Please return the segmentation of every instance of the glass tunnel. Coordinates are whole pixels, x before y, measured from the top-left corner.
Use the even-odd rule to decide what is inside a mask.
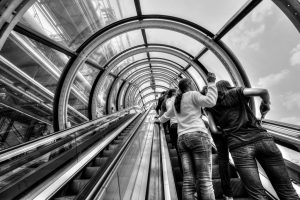
[[[229,0],[225,1],[209,0],[53,0],[1,0],[0,5],[0,155],[0,172],[2,162],[7,163],[21,155],[26,156],[28,152],[17,153],[17,149],[26,149],[28,144],[36,146],[28,149],[33,151],[58,141],[63,141],[70,136],[70,140],[62,145],[65,151],[78,143],[77,138],[82,130],[101,122],[101,126],[111,120],[114,124],[117,118],[124,121],[130,115],[141,112],[146,112],[155,107],[162,92],[176,87],[181,78],[190,78],[199,92],[207,83],[207,72],[214,72],[218,80],[227,80],[234,86],[265,88],[269,90],[271,101],[271,110],[263,121],[264,126],[273,133],[276,140],[288,153],[282,153],[288,157],[295,153],[299,158],[286,161],[291,168],[292,180],[300,195],[300,103],[300,0]],[[260,118],[259,108],[260,101],[252,98],[251,106]],[[0,175],[0,198],[1,200],[2,176],[6,167]],[[20,169],[14,168],[11,174],[16,174]],[[52,150],[47,155],[55,155]],[[54,138],[46,141],[47,136]],[[20,194],[26,190],[20,188]]]

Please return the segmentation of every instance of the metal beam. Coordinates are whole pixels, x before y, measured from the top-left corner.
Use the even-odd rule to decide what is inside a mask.
[[[243,85],[243,81],[235,65],[227,53],[218,44],[210,39],[214,36],[206,34],[206,33],[210,32],[198,25],[185,20],[173,17],[158,15],[149,15],[141,17],[148,20],[140,20],[136,17],[129,18],[118,21],[105,27],[86,40],[77,50],[78,55],[73,59],[71,58],[69,63],[65,68],[58,85],[55,101],[55,119],[56,124],[55,128],[60,129],[65,129],[67,115],[66,108],[67,101],[70,91],[71,83],[72,83],[80,66],[84,63],[89,54],[98,46],[102,44],[106,41],[122,33],[139,29],[148,28],[157,28],[171,30],[189,36],[213,50],[218,58],[226,63],[226,68],[232,76],[238,81],[240,85]],[[196,70],[199,68],[197,65]]]
[[[207,75],[204,72],[199,69],[198,65],[189,58],[182,54],[177,51],[168,48],[158,47],[147,47],[149,48],[145,48],[135,49],[131,51],[127,52],[116,59],[112,61],[105,71],[101,75],[101,77],[97,77],[95,81],[94,80],[94,84],[96,84],[95,89],[92,94],[91,92],[90,98],[92,98],[92,104],[91,108],[93,120],[94,119],[96,118],[96,114],[97,100],[96,98],[98,93],[100,92],[102,86],[105,79],[105,78],[112,69],[124,60],[134,55],[147,52],[158,52],[165,53],[173,55],[182,59],[188,63],[192,63],[190,64],[199,72],[202,77],[204,77]],[[204,80],[205,81],[206,81],[205,77]]]

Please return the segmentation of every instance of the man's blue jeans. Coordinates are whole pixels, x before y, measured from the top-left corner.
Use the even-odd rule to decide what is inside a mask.
[[[272,139],[264,139],[232,150],[231,154],[238,172],[250,196],[255,199],[264,200],[268,199],[259,177],[258,167],[255,159],[257,159],[265,171],[271,182],[279,198],[283,200],[291,200],[300,199],[297,194],[292,185],[281,153],[280,151]]]
[[[178,148],[180,155],[182,163],[183,175],[182,200],[194,200],[194,194],[197,189],[198,199],[207,200],[213,200],[215,199],[212,181],[212,162],[211,145],[210,140],[208,134],[200,132],[192,132],[190,133],[186,133],[178,137]]]

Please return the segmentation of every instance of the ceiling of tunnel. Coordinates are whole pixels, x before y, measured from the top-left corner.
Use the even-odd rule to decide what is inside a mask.
[[[8,38],[2,49],[0,60],[14,75],[5,73],[17,86],[19,90],[30,91],[44,106],[47,112],[41,115],[52,121],[52,110],[71,120],[73,124],[99,116],[111,111],[107,106],[120,107],[130,103],[126,102],[126,96],[137,96],[138,92],[149,87],[141,95],[144,103],[157,99],[155,93],[159,93],[167,88],[174,87],[180,78],[192,78],[199,91],[206,83],[205,78],[207,71],[215,72],[217,80],[225,79],[230,81],[232,85],[247,86],[266,87],[271,91],[273,109],[268,118],[280,121],[299,124],[300,118],[300,107],[297,103],[300,98],[300,91],[294,86],[300,84],[295,74],[299,74],[300,56],[300,39],[298,31],[279,8],[270,0],[261,1],[257,0],[225,1],[209,0],[189,0],[185,1],[175,0],[85,0],[81,1],[71,0],[37,0],[25,13]],[[27,86],[25,84],[32,80],[39,84]],[[177,27],[165,27],[166,23],[179,25]],[[61,91],[66,97],[55,97]],[[33,105],[30,109],[26,103],[28,112],[33,112]],[[131,104],[139,103],[137,98]],[[125,28],[128,24],[133,28]],[[124,81],[131,83],[122,85]],[[138,21],[140,26],[133,24]],[[145,97],[151,91],[152,95]],[[195,32],[189,34],[188,30]]]

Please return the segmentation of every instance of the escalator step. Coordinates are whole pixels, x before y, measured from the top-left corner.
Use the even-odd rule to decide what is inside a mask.
[[[109,150],[115,150],[118,146],[118,144],[110,144],[109,146]]]
[[[75,179],[74,181],[73,179],[71,186],[71,190],[72,194],[78,194],[82,189],[88,182],[90,180],[86,179]]]
[[[181,181],[183,180],[183,176],[181,171],[179,167],[173,167],[173,171],[174,177],[176,182]]]
[[[81,177],[83,179],[89,179],[94,176],[100,167],[86,167],[86,170],[85,168],[84,172]]]
[[[217,165],[218,163],[218,155],[216,154],[212,154],[212,165]]]
[[[170,158],[171,157],[177,157],[177,152],[175,148],[173,149],[169,149]]]
[[[231,178],[231,184],[233,192],[233,196],[236,197],[247,197],[248,195],[243,185],[242,181],[238,178]],[[216,199],[217,198],[222,198],[223,193],[221,185],[221,180],[219,179],[213,179],[213,185]]]
[[[115,151],[113,150],[104,150],[103,153],[103,157],[108,157]]]
[[[65,197],[60,197],[53,199],[56,200],[72,200],[76,198],[76,196],[63,196]]]
[[[124,140],[118,139],[117,139],[113,141],[113,144],[118,144],[122,142]]]
[[[168,145],[168,149],[170,149],[174,148],[172,144],[170,143],[166,144]]]
[[[108,158],[106,157],[100,157],[102,158],[98,157],[95,159],[95,165],[97,166],[101,166],[107,162]]]
[[[116,138],[119,140],[123,140],[126,136],[122,136],[120,135]]]
[[[170,157],[172,166],[173,168],[178,167],[179,167],[178,157]]]
[[[166,136],[166,140],[168,144],[170,141],[171,141],[170,136],[169,134],[164,135]]]

